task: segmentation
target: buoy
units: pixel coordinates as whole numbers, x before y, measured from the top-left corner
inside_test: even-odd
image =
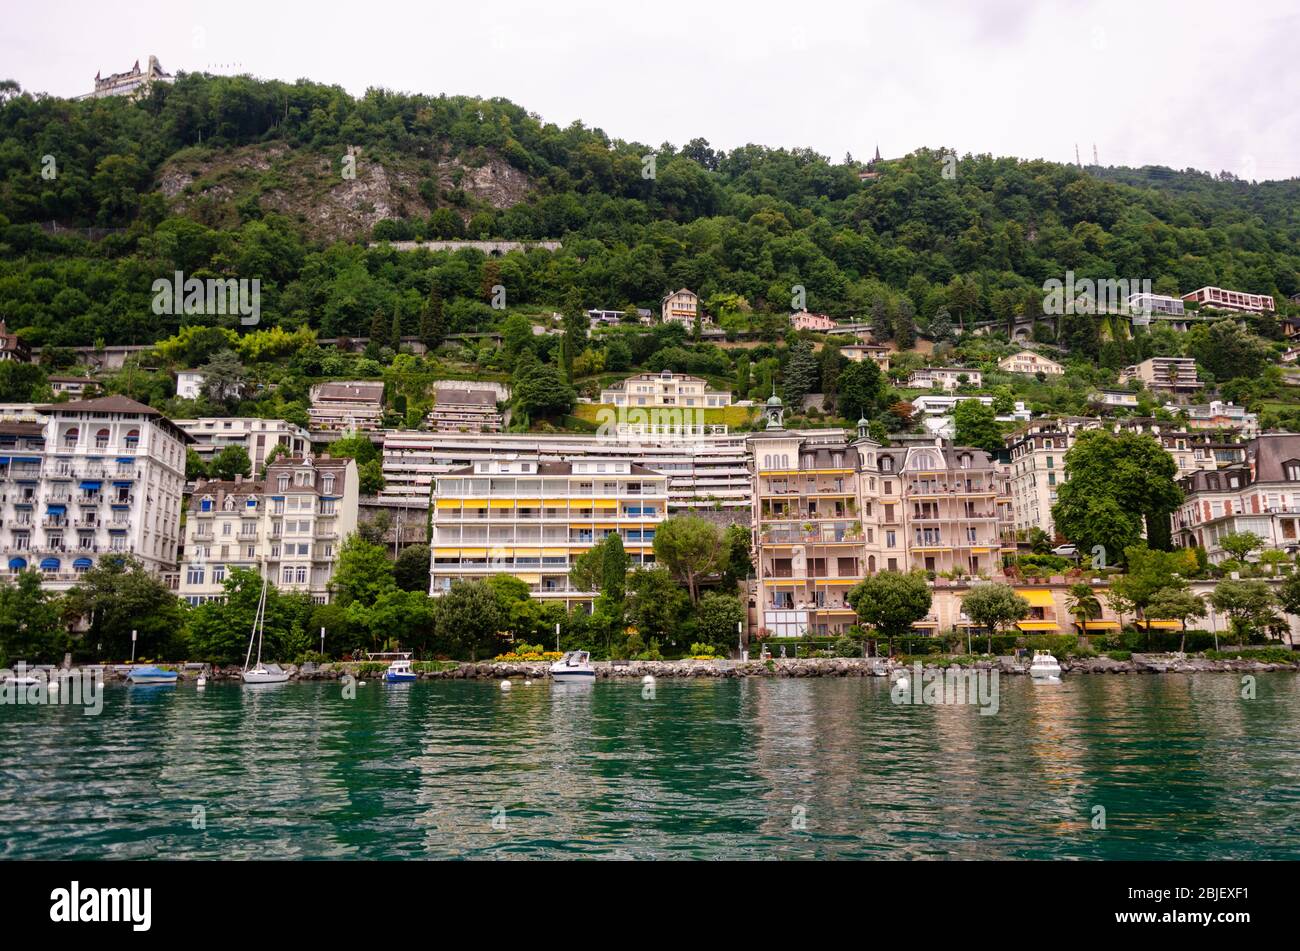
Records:
[[[366,681],[361,681],[356,684],[360,687],[362,687],[366,685]]]
[[[196,685],[199,688],[205,688],[207,681],[205,676],[200,675],[197,680]]]
[[[525,680],[524,683],[525,686],[530,686],[532,685],[532,681],[530,680]]]
[[[655,684],[655,679],[653,675],[647,674],[643,677],[641,682],[645,685],[651,685]]]
[[[500,686],[501,691],[508,691],[513,688],[511,683],[508,679],[501,681]]]

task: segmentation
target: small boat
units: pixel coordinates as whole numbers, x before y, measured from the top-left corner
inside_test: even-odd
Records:
[[[1056,658],[1049,651],[1035,651],[1030,667],[1030,675],[1034,678],[1049,681],[1059,681],[1062,670]]]
[[[38,678],[25,675],[20,676],[11,674],[0,679],[0,683],[10,686],[28,687],[33,686],[41,682]]]
[[[151,665],[149,666],[141,666],[133,668],[127,676],[131,685],[176,685],[178,674],[174,671],[170,671]]]
[[[394,658],[382,677],[384,683],[404,683],[413,682],[418,679],[412,668],[411,655],[408,653]]]
[[[561,658],[550,665],[549,671],[552,679],[558,682],[594,682],[595,676],[595,671],[590,662],[590,654],[586,651],[570,651],[563,654]]]
[[[244,683],[254,685],[283,683],[289,681],[289,673],[275,664],[265,665],[262,661],[262,651],[268,580],[265,576],[254,621],[242,677]],[[250,669],[249,662],[252,657],[252,648],[255,639],[258,647],[256,665]]]

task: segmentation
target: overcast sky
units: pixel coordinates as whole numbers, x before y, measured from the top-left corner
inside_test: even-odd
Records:
[[[1258,179],[1300,177],[1300,4],[1295,0],[1059,2],[925,0],[768,2],[566,0],[474,2],[331,2],[132,0],[115,3],[6,1],[0,36],[0,78],[15,78],[25,89],[69,96],[90,90],[94,74],[122,71],[155,53],[167,71],[196,70],[338,84],[358,95],[371,85],[406,91],[504,97],[561,126],[577,120],[619,139],[680,145],[699,135],[723,149],[746,143],[812,148],[831,157],[897,156],[922,146],[1064,161],[1090,160],[1094,142],[1102,164],[1192,167]]]

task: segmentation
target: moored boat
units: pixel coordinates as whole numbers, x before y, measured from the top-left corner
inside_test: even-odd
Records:
[[[1030,667],[1030,675],[1036,679],[1051,681],[1059,681],[1062,670],[1056,658],[1049,651],[1035,651]]]
[[[176,685],[178,674],[174,671],[169,671],[153,665],[134,667],[128,675],[129,684],[142,686],[169,685]]]
[[[558,682],[594,682],[596,672],[590,662],[590,654],[586,651],[568,651],[561,658],[550,665],[549,671],[552,679]]]

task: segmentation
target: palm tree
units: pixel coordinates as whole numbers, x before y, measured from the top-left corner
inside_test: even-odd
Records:
[[[1082,630],[1086,621],[1096,618],[1102,613],[1102,605],[1089,583],[1085,582],[1078,582],[1069,587],[1067,597],[1067,608],[1075,619],[1076,625]]]

